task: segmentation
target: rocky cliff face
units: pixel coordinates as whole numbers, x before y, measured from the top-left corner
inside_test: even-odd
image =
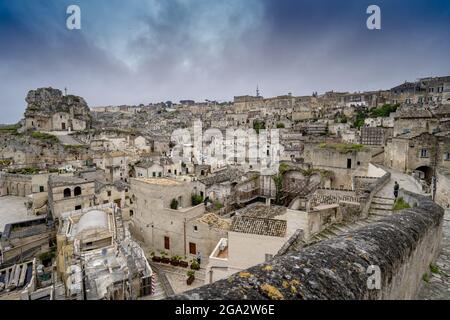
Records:
[[[63,112],[72,113],[74,117],[86,121],[90,121],[91,117],[89,108],[86,102],[82,97],[71,95],[63,95],[61,90],[50,88],[41,88],[29,91],[25,100],[28,104],[25,112],[25,116],[44,115],[50,116],[56,112]]]

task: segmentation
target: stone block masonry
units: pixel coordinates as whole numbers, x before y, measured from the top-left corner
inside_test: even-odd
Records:
[[[444,210],[426,197],[415,194],[408,194],[408,199],[415,199],[416,206],[344,235],[311,246],[299,251],[276,257],[269,262],[249,268],[230,277],[171,298],[196,300],[203,299],[232,299],[238,300],[245,299],[268,300],[290,299],[311,300],[318,299],[347,300],[412,299],[416,298],[423,275],[429,271],[429,265],[435,261],[439,253],[442,234],[442,226]],[[369,289],[367,282],[370,275],[366,272],[371,265],[379,266],[381,273],[381,289]]]

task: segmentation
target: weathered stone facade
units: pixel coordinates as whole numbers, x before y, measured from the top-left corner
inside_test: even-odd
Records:
[[[28,104],[25,113],[25,128],[41,131],[75,131],[90,128],[91,124],[91,117],[89,107],[82,97],[71,95],[63,95],[60,90],[51,88],[40,88],[38,89],[29,91],[25,100]]]

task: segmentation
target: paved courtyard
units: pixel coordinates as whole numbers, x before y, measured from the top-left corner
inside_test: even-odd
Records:
[[[0,197],[0,232],[3,232],[5,225],[11,223],[21,221],[30,220],[36,218],[35,216],[31,216],[27,215],[27,211],[25,205],[27,198],[25,197],[8,196]]]

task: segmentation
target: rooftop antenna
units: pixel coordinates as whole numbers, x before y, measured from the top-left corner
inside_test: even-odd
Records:
[[[67,96],[67,87],[64,88],[65,96]]]
[[[256,91],[256,97],[259,97],[260,96],[260,92],[259,87],[257,84]]]

